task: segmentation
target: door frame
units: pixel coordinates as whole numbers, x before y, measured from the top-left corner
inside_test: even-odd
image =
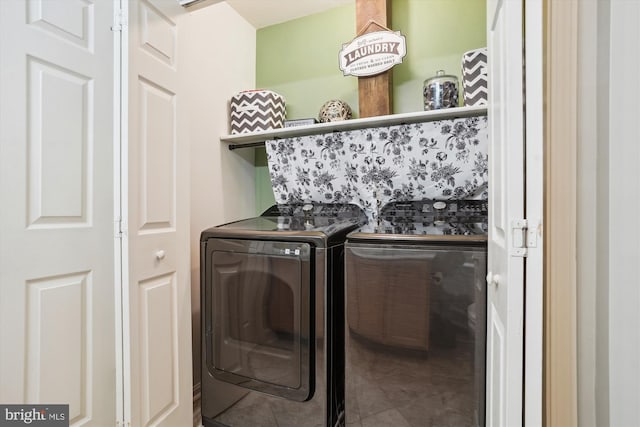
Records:
[[[578,0],[555,1],[545,0],[545,69],[544,96],[546,100],[544,146],[544,200],[545,206],[544,259],[544,424],[550,426],[577,426],[577,210],[578,95]]]
[[[527,105],[527,121],[544,120],[544,136],[531,127],[527,128],[527,199],[543,198],[542,175],[544,179],[544,217],[547,224],[575,221],[575,197],[561,200],[569,205],[571,215],[557,205],[559,194],[575,194],[576,182],[575,158],[577,105],[575,101],[575,84],[553,86],[555,82],[575,82],[576,69],[577,0],[556,3],[550,0],[531,0],[525,2],[525,35],[527,68],[541,66],[544,58],[548,63],[540,76],[526,81]],[[541,283],[544,270],[544,304],[542,290],[531,285],[526,288],[525,359],[524,415],[525,425],[539,425],[542,417],[548,425],[577,425],[567,423],[576,412],[576,359],[575,264],[563,264],[576,259],[575,239],[566,239],[575,233],[575,227],[558,228],[545,227],[542,235],[542,216],[538,216],[535,207],[531,212],[527,204],[527,218],[534,221],[539,248],[544,247],[544,259],[531,250],[527,259],[526,284]],[[126,132],[128,112],[126,97],[128,91],[127,42],[127,0],[119,0],[114,9],[114,26],[121,25],[120,31],[114,30],[114,119],[114,232],[119,241],[115,246],[116,355],[117,420],[131,420],[130,377],[128,315],[124,307],[128,306],[128,298],[123,285],[128,280],[126,219],[128,209],[125,189],[127,184],[127,136]],[[555,128],[554,123],[562,124],[561,120],[551,121],[552,111],[566,111],[569,121]],[[531,95],[541,92],[542,85],[549,107],[542,118],[542,99]],[[563,371],[550,369],[556,363],[563,363],[570,368]],[[563,254],[562,261],[552,259],[556,253]],[[550,143],[561,139],[567,141],[567,145]],[[569,405],[553,405],[552,402],[569,402]],[[544,46],[539,32],[543,32],[546,39]],[[550,324],[555,324],[556,333],[551,333]],[[565,324],[557,316],[570,320]]]
[[[128,279],[128,250],[126,222],[127,214],[127,135],[126,131],[128,110],[127,105],[128,77],[127,44],[128,37],[127,24],[127,0],[116,0],[114,4],[113,25],[112,29],[114,40],[114,115],[114,231],[117,241],[114,246],[115,254],[114,268],[115,272],[115,280],[114,287],[116,316],[116,419],[119,425],[125,425],[131,418],[129,390],[130,386],[129,339],[129,322],[127,310],[128,300],[125,284]]]
[[[543,316],[544,309],[543,294],[543,284],[544,258],[543,253],[544,237],[542,232],[544,220],[544,44],[545,13],[543,0],[525,0],[524,6],[525,80],[524,84],[525,96],[525,215],[527,221],[528,248],[525,260],[524,295],[525,302],[524,325],[524,356],[523,417],[525,426],[541,426],[543,417]]]

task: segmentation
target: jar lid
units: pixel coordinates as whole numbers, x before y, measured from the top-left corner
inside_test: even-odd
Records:
[[[445,74],[445,70],[437,70],[436,75],[424,81],[427,82],[446,81],[450,81],[457,82],[457,79],[458,80],[456,76],[452,75]]]
[[[437,74],[433,77],[440,78],[444,77],[447,78],[456,78],[456,76],[448,74],[446,74],[444,70],[439,70],[435,73]]]

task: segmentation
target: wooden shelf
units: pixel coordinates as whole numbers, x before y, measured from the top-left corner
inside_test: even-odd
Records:
[[[429,111],[416,112],[364,118],[294,127],[273,129],[261,132],[226,135],[220,136],[220,141],[229,144],[229,149],[245,148],[261,146],[268,140],[323,134],[334,132],[406,124],[434,121],[487,115],[487,106],[479,107],[460,107]]]

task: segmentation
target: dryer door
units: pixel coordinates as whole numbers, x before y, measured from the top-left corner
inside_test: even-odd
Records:
[[[208,239],[206,251],[205,294],[206,361],[208,369],[215,378],[247,388],[299,401],[304,401],[312,398],[314,385],[314,330],[313,311],[314,285],[311,273],[311,263],[312,247],[307,243],[222,239]]]

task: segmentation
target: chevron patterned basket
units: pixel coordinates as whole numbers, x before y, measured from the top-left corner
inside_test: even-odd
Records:
[[[255,132],[271,129],[283,127],[285,116],[285,101],[284,97],[272,91],[266,90],[249,90],[240,92],[232,97],[230,103],[230,122],[231,134]]]
[[[462,62],[462,71],[464,98],[464,106],[478,106],[487,104],[488,91],[487,80],[487,48],[480,48],[463,53]]]

